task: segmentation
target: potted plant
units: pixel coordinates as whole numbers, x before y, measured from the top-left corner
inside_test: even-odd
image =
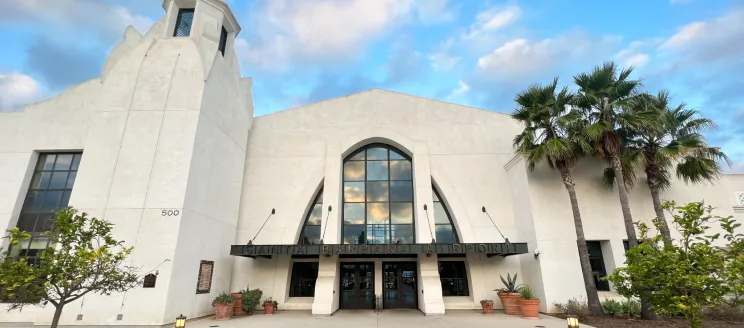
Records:
[[[233,304],[235,300],[234,296],[226,292],[222,292],[213,300],[212,304],[216,310],[216,320],[228,320],[232,318],[233,308]]]
[[[231,295],[236,299],[233,303],[233,316],[243,316],[247,314],[243,309],[242,297],[245,292],[245,290],[241,290],[241,291],[235,293],[231,293]]]
[[[519,299],[519,286],[516,282],[517,280],[517,273],[513,277],[508,273],[506,279],[500,275],[500,279],[504,285],[504,288],[496,290],[503,306],[506,314],[511,315],[517,315],[521,314],[518,301]]]
[[[260,289],[255,289],[253,290],[248,290],[243,293],[242,298],[243,310],[249,315],[253,314],[260,303],[261,298],[263,293]]]
[[[531,287],[526,285],[521,287],[519,291],[519,307],[523,317],[531,319],[535,319],[539,318],[539,308],[540,300],[534,293]]]
[[[275,301],[270,297],[264,301],[264,308],[265,314],[270,315],[274,314],[275,311],[277,306],[278,302]]]
[[[492,300],[481,300],[480,303],[482,307],[483,314],[491,315],[493,310],[494,301]]]

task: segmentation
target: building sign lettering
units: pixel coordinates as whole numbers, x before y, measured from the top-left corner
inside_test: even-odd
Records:
[[[527,243],[456,243],[458,244],[409,244],[343,245],[336,244],[330,245],[233,245],[231,249],[231,255],[252,257],[278,255],[340,255],[345,254],[350,255],[423,254],[491,254],[506,255],[527,253]]]

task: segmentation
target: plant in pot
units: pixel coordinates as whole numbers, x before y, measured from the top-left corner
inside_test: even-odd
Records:
[[[494,301],[492,300],[481,300],[480,303],[482,307],[483,314],[491,315],[493,310]]]
[[[506,314],[511,315],[517,315],[521,314],[518,301],[519,299],[519,290],[520,286],[517,283],[517,273],[513,277],[508,273],[506,279],[500,275],[500,279],[504,285],[504,288],[496,290],[503,306]]]
[[[232,318],[233,308],[233,304],[235,300],[234,296],[226,292],[222,292],[213,300],[212,304],[216,310],[216,320],[228,320]]]
[[[243,316],[247,314],[243,309],[242,297],[245,292],[245,290],[241,290],[241,291],[235,293],[231,293],[231,295],[236,299],[233,303],[233,316]]]
[[[254,289],[252,290],[248,290],[244,292],[242,298],[243,310],[249,315],[253,314],[260,303],[263,294],[262,290],[258,289]]]
[[[523,317],[531,319],[535,319],[539,318],[539,310],[540,300],[535,294],[530,286],[524,285],[519,290],[519,307]]]
[[[275,301],[270,297],[264,301],[264,308],[265,314],[270,315],[274,314],[275,311],[277,307],[278,302]]]

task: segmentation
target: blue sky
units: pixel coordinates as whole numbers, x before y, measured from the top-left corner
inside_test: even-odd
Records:
[[[397,0],[228,0],[243,29],[236,43],[243,74],[254,79],[253,92],[256,116],[372,88],[383,88],[503,112],[512,111],[514,94],[533,83],[550,81],[555,75],[570,85],[572,75],[589,69],[605,60],[614,60],[622,66],[634,66],[646,89],[654,93],[661,88],[669,89],[675,102],[685,102],[716,122],[719,129],[705,133],[711,143],[722,147],[736,163],[731,171],[744,172],[744,34],[744,0],[627,0],[623,1],[555,0],[551,1]],[[0,108],[7,110],[54,95],[70,86],[99,75],[102,64],[109,50],[119,41],[127,24],[143,32],[164,14],[159,0],[0,0]]]

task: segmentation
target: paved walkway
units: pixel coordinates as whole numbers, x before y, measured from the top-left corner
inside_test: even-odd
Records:
[[[386,310],[379,315],[370,310],[342,310],[329,317],[314,317],[307,311],[281,311],[269,316],[261,314],[224,321],[216,321],[212,318],[208,318],[187,322],[187,328],[245,328],[249,327],[274,328],[435,328],[566,328],[565,320],[542,315],[540,319],[535,320],[523,319],[518,316],[509,316],[502,313],[495,313],[489,316],[483,315],[476,311],[448,311],[444,316],[424,316],[419,310]],[[593,328],[593,327],[581,324],[581,328]]]

